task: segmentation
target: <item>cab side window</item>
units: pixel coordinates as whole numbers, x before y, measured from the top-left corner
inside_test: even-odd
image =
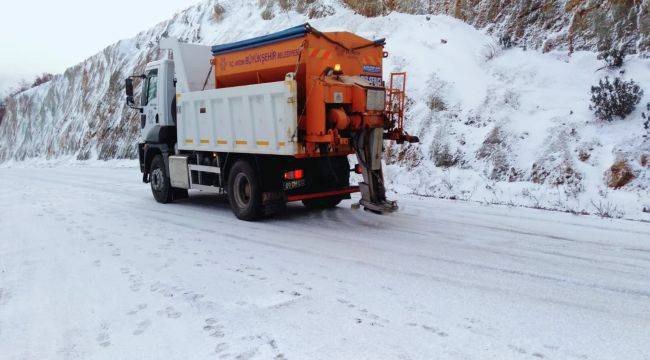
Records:
[[[157,97],[157,79],[158,73],[157,69],[153,69],[155,70],[150,70],[147,74],[147,78],[145,82],[145,86],[143,90],[143,106],[148,104]]]

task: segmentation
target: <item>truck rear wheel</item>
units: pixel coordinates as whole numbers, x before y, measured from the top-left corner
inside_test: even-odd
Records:
[[[262,203],[261,188],[255,171],[247,161],[243,160],[238,160],[229,171],[227,192],[230,205],[233,212],[238,219],[248,221],[252,221],[260,218],[263,212]]]
[[[161,155],[156,155],[152,161],[150,169],[150,183],[153,195],[156,201],[160,203],[170,203],[173,199],[173,190],[170,183],[170,180],[166,172],[164,161]]]
[[[330,197],[326,198],[323,198],[303,200],[302,203],[309,209],[324,209],[333,208],[337,206],[343,199],[340,197]]]

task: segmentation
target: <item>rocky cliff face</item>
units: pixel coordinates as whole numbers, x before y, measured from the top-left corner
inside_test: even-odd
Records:
[[[369,0],[343,0],[349,7],[366,16],[377,16],[395,11],[417,14],[447,14],[521,45],[530,46],[548,51],[553,49],[586,50],[601,50],[613,48],[623,48],[629,53],[647,53],[650,49],[650,1],[646,0]]]

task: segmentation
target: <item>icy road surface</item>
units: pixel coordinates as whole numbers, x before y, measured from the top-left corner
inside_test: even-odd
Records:
[[[309,212],[299,206],[291,206],[287,215],[257,223],[237,222],[223,199],[199,194],[177,204],[156,204],[136,168],[0,168],[0,359],[495,359],[650,359],[650,224],[602,219],[524,209],[496,207],[431,199],[399,198],[403,210],[391,216],[379,216],[351,209],[349,200],[333,211]]]

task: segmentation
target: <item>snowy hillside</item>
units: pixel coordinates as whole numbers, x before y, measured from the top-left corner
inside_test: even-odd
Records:
[[[0,127],[0,161],[15,161],[33,157],[90,159],[133,158],[139,130],[136,114],[124,106],[123,79],[128,75],[140,72],[146,62],[158,58],[157,41],[164,35],[176,36],[189,42],[208,44],[222,43],[276,31],[307,21],[320,30],[348,30],[370,38],[386,37],[390,56],[385,63],[384,72],[403,70],[408,71],[408,131],[421,137],[422,144],[406,148],[390,147],[387,177],[397,192],[499,203],[644,219],[650,218],[642,209],[650,207],[648,163],[650,143],[643,125],[642,110],[650,100],[650,60],[638,54],[627,58],[624,77],[647,87],[645,98],[630,117],[610,123],[597,120],[589,109],[589,88],[605,75],[614,76],[619,72],[598,69],[603,65],[594,52],[580,52],[503,49],[497,38],[449,16],[415,15],[392,13],[386,16],[367,18],[333,0],[314,2],[308,11],[283,10],[275,1],[262,8],[256,2],[206,1],[135,37],[110,46],[101,53],[69,69],[49,83],[19,95],[8,104],[8,113]],[[619,189],[608,188],[608,174],[615,163],[624,165],[634,179]]]

